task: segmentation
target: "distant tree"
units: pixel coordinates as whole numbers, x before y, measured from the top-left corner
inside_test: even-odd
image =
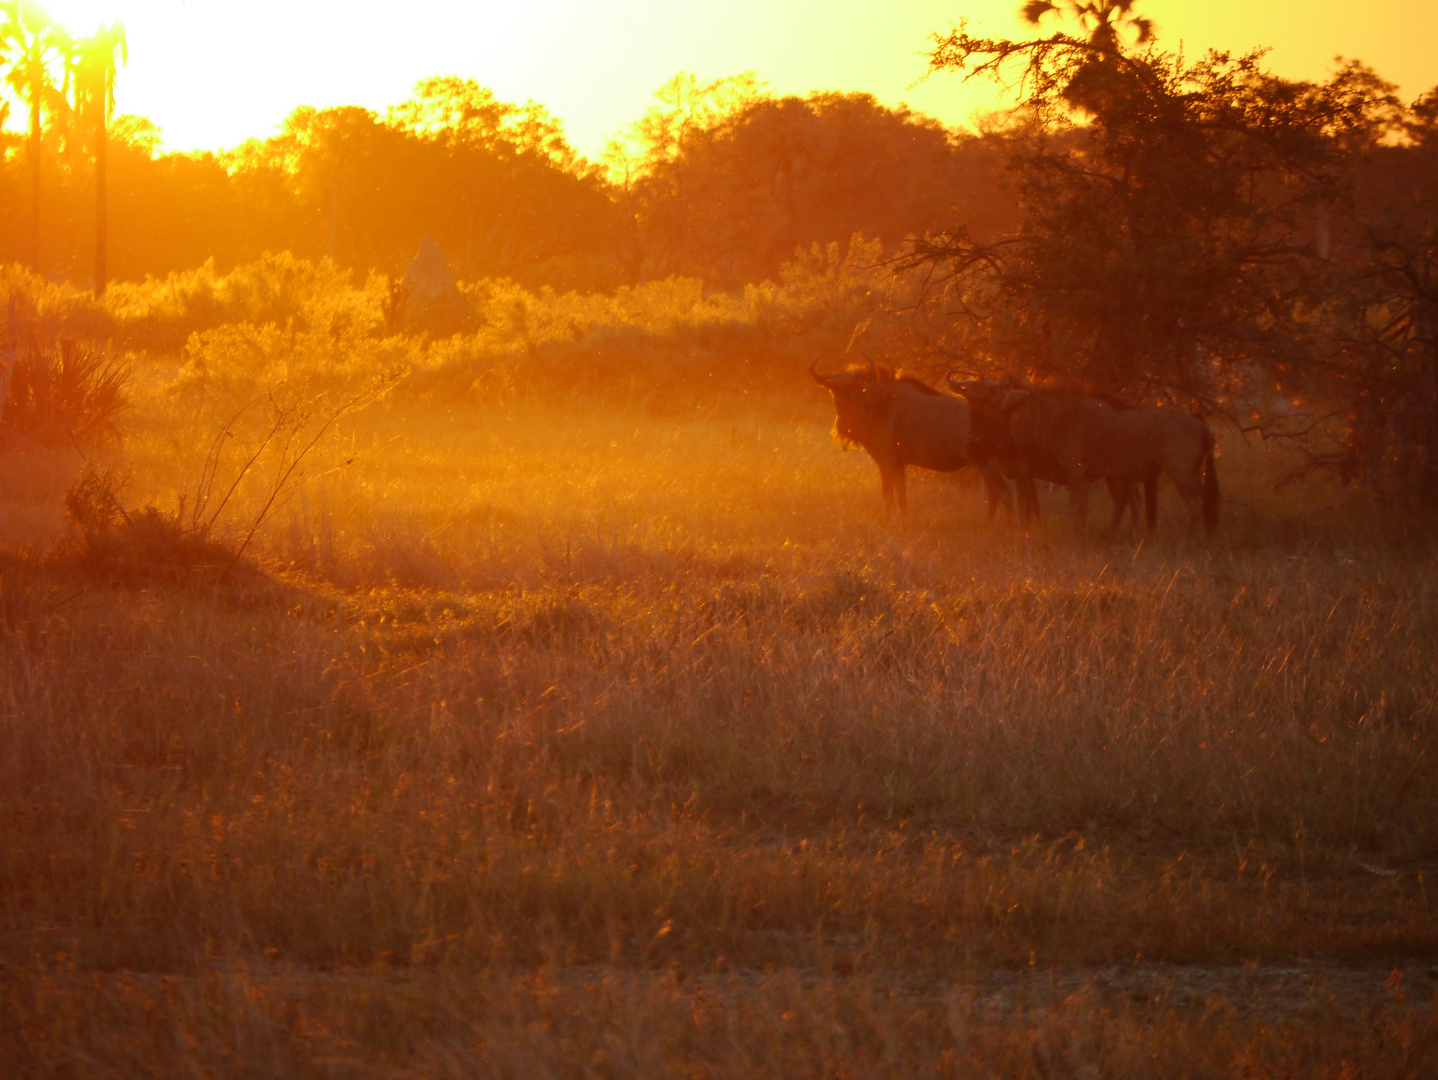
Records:
[[[432,171],[422,185],[446,204],[423,231],[433,233],[461,271],[470,275],[499,272],[525,276],[541,263],[554,269],[560,262],[615,261],[611,253],[617,221],[601,169],[580,157],[566,140],[561,123],[536,103],[506,104],[472,80],[452,76],[421,80],[410,100],[387,111],[386,124],[413,139],[416,152],[432,162]],[[613,272],[603,275],[612,284]]]
[[[29,136],[27,151],[31,182],[31,207],[27,256],[32,268],[40,269],[40,226],[42,183],[42,112],[63,118],[68,108],[63,82],[57,81],[57,70],[63,76],[73,49],[73,41],[65,30],[53,21],[43,6],[34,0],[0,0],[0,54],[6,62],[5,80],[29,109]]]
[[[153,157],[159,149],[162,139],[161,129],[149,118],[132,114],[123,114],[113,118],[110,122],[108,132],[109,139],[142,150]]]
[[[1021,17],[1031,26],[1038,26],[1050,15],[1077,23],[1081,29],[1088,30],[1088,43],[1104,50],[1122,49],[1125,36],[1132,36],[1135,44],[1146,44],[1154,39],[1154,26],[1149,19],[1135,15],[1133,11],[1135,0],[1033,0],[1027,0],[1020,10]]]
[[[491,91],[473,80],[452,76],[426,78],[417,84],[412,99],[389,109],[385,118],[390,124],[426,137],[436,138],[452,147],[464,147],[509,155],[528,154],[547,158],[566,169],[584,171],[579,158],[564,136],[562,125],[544,107],[530,100],[522,107],[498,101]]]
[[[388,109],[387,119],[396,126],[423,136],[440,138],[452,145],[467,145],[493,149],[500,141],[506,124],[515,108],[498,100],[491,91],[473,80],[452,76],[425,78],[417,84],[411,99]]]
[[[698,140],[726,120],[754,104],[772,98],[762,82],[752,71],[704,82],[690,72],[680,72],[655,93],[656,103],[641,118],[610,141],[605,152],[605,160],[620,179],[637,172],[651,175],[665,165],[674,163]]]
[[[1438,502],[1438,92],[1437,88],[1418,100],[1401,119],[1402,136],[1374,147],[1358,171],[1356,199],[1351,214],[1335,223],[1334,257],[1337,265],[1327,310],[1334,323],[1329,343],[1322,355],[1316,385],[1332,405],[1341,407],[1342,426],[1330,444],[1312,451],[1307,464],[1331,470],[1346,480],[1408,493],[1429,504]]]
[[[974,37],[963,26],[935,40],[931,69],[1001,79],[1025,87],[1018,115],[1028,126],[1025,137],[1013,141],[1012,171],[1020,202],[1020,224],[1007,236],[985,242],[963,229],[948,229],[914,244],[902,265],[924,268],[947,285],[944,301],[955,342],[996,364],[1061,375],[1134,396],[1172,396],[1216,408],[1238,381],[1291,369],[1314,354],[1314,308],[1324,301],[1331,271],[1324,257],[1323,223],[1346,201],[1353,162],[1390,130],[1394,104],[1389,87],[1360,65],[1350,64],[1324,84],[1286,82],[1263,71],[1260,53],[1237,57],[1214,52],[1191,64],[1146,42],[1152,27],[1132,22],[1130,3],[1064,4],[1087,19],[1082,37],[1061,32],[1023,41]],[[1130,19],[1135,45],[1124,45],[1121,16]],[[1054,5],[1030,4],[1025,13],[1042,15]]]
[[[631,213],[647,274],[684,273],[728,288],[778,275],[781,266],[815,243],[846,245],[856,233],[883,240],[891,250],[907,236],[925,232],[958,215],[984,233],[1005,214],[1006,197],[998,189],[999,157],[993,140],[948,131],[936,121],[901,108],[888,109],[866,94],[815,93],[803,98],[769,96],[748,76],[705,84],[683,74],[660,90],[660,103],[609,150],[608,162],[623,181],[622,200]]]
[[[616,283],[616,212],[602,175],[570,149],[557,122],[539,107],[501,104],[486,90],[466,80],[444,79],[421,83],[415,98],[384,116],[359,108],[295,110],[279,137],[249,145],[230,159],[235,187],[270,208],[259,215],[289,237],[284,246],[311,257],[329,253],[340,265],[394,274],[402,270],[425,234],[434,235],[452,268],[463,277],[500,276],[567,287],[588,282]]]
[[[89,121],[93,143],[95,191],[95,219],[94,296],[104,295],[107,283],[108,225],[107,178],[109,121],[114,105],[114,88],[118,65],[128,60],[127,42],[123,23],[114,22],[98,27],[94,34],[79,41],[76,50],[77,60],[74,84],[77,118]]]

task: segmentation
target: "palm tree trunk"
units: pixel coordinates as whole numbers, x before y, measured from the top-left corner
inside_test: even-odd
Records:
[[[40,100],[38,90],[32,98],[30,112],[30,131],[28,151],[29,168],[31,177],[31,207],[29,237],[29,261],[33,271],[40,272],[40,210],[42,183],[41,172],[41,148]]]
[[[337,258],[337,231],[339,167],[337,163],[333,176],[329,204],[328,227],[328,257],[333,263]]]
[[[107,285],[107,254],[108,232],[107,201],[107,140],[106,107],[108,87],[102,84],[99,104],[96,110],[95,140],[96,246],[94,268],[94,296],[98,298],[104,295]]]

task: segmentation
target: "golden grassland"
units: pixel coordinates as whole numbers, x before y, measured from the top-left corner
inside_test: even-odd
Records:
[[[1438,929],[1427,888],[1438,867],[1438,569],[1427,520],[1316,486],[1274,495],[1264,452],[1230,439],[1219,467],[1230,500],[1216,541],[1188,541],[1171,489],[1156,539],[1075,539],[1056,494],[1034,536],[987,520],[973,479],[918,478],[908,520],[884,519],[872,463],[832,442],[828,406],[816,388],[702,409],[524,397],[488,406],[422,381],[344,421],[255,542],[257,572],[116,582],[85,576],[36,541],[59,526],[54,502],[9,477],[11,547],[0,558],[0,1004],[0,1056],[24,1075],[1149,1076],[1427,1076],[1438,1056],[1433,1006]],[[125,457],[131,506],[191,492],[216,413],[187,405],[182,368],[141,370]],[[241,524],[264,484],[238,494]]]

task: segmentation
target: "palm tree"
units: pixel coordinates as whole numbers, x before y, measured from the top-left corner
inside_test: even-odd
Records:
[[[94,295],[98,298],[104,294],[107,283],[108,216],[107,211],[107,161],[108,121],[114,106],[114,87],[118,66],[128,60],[127,42],[123,23],[114,22],[98,27],[95,33],[79,43],[75,81],[76,119],[89,118],[93,125],[95,165],[96,225],[96,243],[94,269]]]
[[[1073,22],[1087,35],[1086,46],[1091,52],[1072,69],[1061,94],[1070,106],[1092,115],[1119,100],[1128,98],[1137,88],[1134,68],[1117,61],[1126,54],[1125,38],[1131,36],[1134,48],[1154,41],[1154,26],[1151,20],[1133,13],[1136,0],[1028,0],[1020,10],[1021,19],[1036,27],[1049,16]]]
[[[1133,14],[1132,10],[1136,0],[1028,0],[1021,9],[1021,17],[1031,25],[1037,26],[1047,15],[1053,14],[1073,20],[1089,33],[1089,44],[1116,51],[1120,48],[1122,29],[1134,31],[1137,44],[1146,44],[1154,38],[1154,28],[1151,20]]]
[[[30,129],[27,152],[31,177],[31,214],[28,258],[33,269],[40,269],[40,217],[41,197],[42,109],[54,116],[63,116],[67,108],[62,89],[55,84],[54,71],[57,63],[64,66],[73,50],[73,40],[35,0],[3,0],[0,4],[0,55],[9,61],[4,80],[29,107]]]

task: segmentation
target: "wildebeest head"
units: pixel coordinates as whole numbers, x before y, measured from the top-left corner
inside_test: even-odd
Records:
[[[905,469],[910,466],[948,473],[963,468],[969,460],[969,405],[960,398],[942,393],[912,375],[869,361],[868,366],[833,372],[819,372],[816,359],[809,370],[816,381],[830,391],[836,409],[835,434],[843,445],[862,445],[878,466],[886,506],[896,500],[902,512],[905,508]]]
[[[1017,379],[1006,371],[1000,379],[980,380],[958,380],[953,370],[946,375],[950,388],[969,402],[971,421],[971,438],[977,450],[993,453],[1001,451],[1009,440],[1008,433],[1009,414],[1023,398],[1032,393],[1032,388],[1026,379]]]
[[[898,369],[876,364],[871,360],[864,366],[853,365],[837,372],[821,372],[817,370],[818,356],[809,368],[815,381],[830,391],[836,410],[834,433],[843,446],[867,445],[886,419],[893,405],[896,390],[903,388],[929,394],[938,394],[933,388]]]

